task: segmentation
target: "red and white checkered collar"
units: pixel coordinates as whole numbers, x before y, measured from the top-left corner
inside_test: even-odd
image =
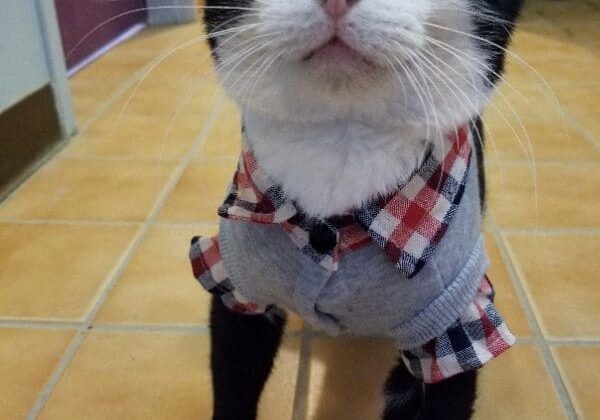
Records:
[[[376,243],[393,261],[398,269],[409,277],[416,275],[425,264],[444,235],[459,204],[463,195],[468,174],[471,154],[470,128],[466,125],[445,136],[440,145],[432,147],[423,164],[404,185],[395,192],[367,203],[350,214],[325,220],[316,220],[306,217],[294,201],[286,197],[284,191],[261,169],[246,142],[226,200],[219,209],[219,215],[228,219],[263,224],[280,224],[297,246],[317,263],[329,270],[336,270],[341,256],[372,241]],[[332,238],[325,243],[313,240],[318,229],[320,237]]]

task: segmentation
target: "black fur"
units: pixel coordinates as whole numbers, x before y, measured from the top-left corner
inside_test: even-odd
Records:
[[[473,412],[473,406],[476,396],[476,372],[468,372],[457,375],[440,383],[434,384],[424,384],[413,377],[407,369],[401,360],[391,372],[385,387],[386,404],[383,415],[382,420],[469,420]]]
[[[385,385],[385,405],[382,420],[397,420],[401,419],[412,420],[416,420],[422,412],[424,401],[424,388],[423,383],[417,380],[407,369],[401,359],[391,372]]]
[[[473,413],[473,406],[476,396],[476,385],[477,371],[470,371],[455,376],[436,384],[427,384],[425,387],[425,401],[424,408],[417,420],[466,420],[470,419]]]
[[[218,297],[212,299],[211,318],[211,363],[214,394],[214,407],[213,420],[255,420],[259,398],[272,368],[274,358],[280,345],[285,319],[278,316],[252,316],[236,314],[227,309]],[[469,372],[458,375],[437,384],[424,384],[413,377],[401,361],[390,373],[385,388],[386,403],[382,420],[468,420],[471,416],[476,395],[476,372]]]
[[[486,203],[486,187],[485,164],[484,148],[485,146],[485,137],[483,121],[481,117],[477,116],[473,121],[471,125],[471,129],[474,142],[475,153],[477,158],[478,167],[479,189],[480,200],[482,213],[484,212]]]
[[[224,306],[220,298],[215,296],[212,301],[210,322],[211,326],[211,363],[214,398],[214,409],[213,420],[255,420],[258,402],[265,383],[271,371],[274,358],[280,345],[285,319],[276,315],[268,316],[263,315],[253,316],[241,315],[234,313]]]
[[[474,35],[484,39],[475,41],[481,48],[489,54],[489,61],[491,70],[487,75],[488,82],[493,85],[496,84],[504,69],[505,57],[505,49],[508,45],[513,28],[524,0],[470,0],[474,9],[477,13],[473,15],[473,21],[475,28]],[[493,17],[499,18],[494,21]]]
[[[206,29],[208,34],[212,34],[218,31],[226,29],[235,25],[237,20],[247,13],[243,8],[247,8],[252,6],[253,0],[206,0],[206,4],[207,8],[205,9],[204,18]],[[218,40],[212,36],[209,40],[209,44],[214,56],[218,61],[218,57],[216,51]]]

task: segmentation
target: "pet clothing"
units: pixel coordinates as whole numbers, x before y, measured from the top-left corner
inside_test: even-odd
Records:
[[[194,238],[190,252],[194,275],[206,290],[219,296],[227,307],[236,312],[250,316],[267,312],[274,306],[294,311],[316,328],[335,334],[346,333],[389,336],[393,338],[406,365],[413,375],[429,383],[434,383],[462,372],[478,368],[510,347],[516,341],[493,303],[493,288],[487,277],[488,262],[483,243],[475,155],[472,151],[470,129],[465,125],[432,144],[423,163],[408,180],[393,193],[370,201],[350,213],[321,220],[310,219],[260,167],[246,141],[227,197],[219,209],[220,221],[219,234],[215,237]]]

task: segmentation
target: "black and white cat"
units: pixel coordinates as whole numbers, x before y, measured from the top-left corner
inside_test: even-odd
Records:
[[[205,20],[214,56],[224,88],[238,104],[253,133],[252,151],[261,167],[308,216],[319,220],[346,213],[375,197],[387,194],[410,177],[424,160],[432,139],[470,122],[478,157],[481,197],[484,190],[482,156],[482,127],[479,115],[488,102],[502,71],[505,52],[522,0],[206,0]],[[261,315],[249,316],[234,314],[216,297],[212,303],[211,322],[215,420],[250,420],[256,417],[257,404],[279,344],[284,322],[282,318]],[[474,371],[465,373],[436,384],[419,383],[401,363],[391,372],[385,391],[387,406],[382,417],[387,420],[414,419],[467,419],[471,416],[476,387]]]

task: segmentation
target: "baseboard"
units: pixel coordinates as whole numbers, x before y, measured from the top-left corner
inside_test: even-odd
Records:
[[[109,51],[117,46],[133,37],[146,27],[145,23],[140,23],[133,26],[111,41],[78,63],[68,70],[68,76],[70,77],[83,69],[98,59]]]
[[[2,149],[0,164],[0,201],[4,199],[26,179],[62,145],[67,141],[62,137],[52,89],[47,86],[29,96],[0,115],[0,142]]]

